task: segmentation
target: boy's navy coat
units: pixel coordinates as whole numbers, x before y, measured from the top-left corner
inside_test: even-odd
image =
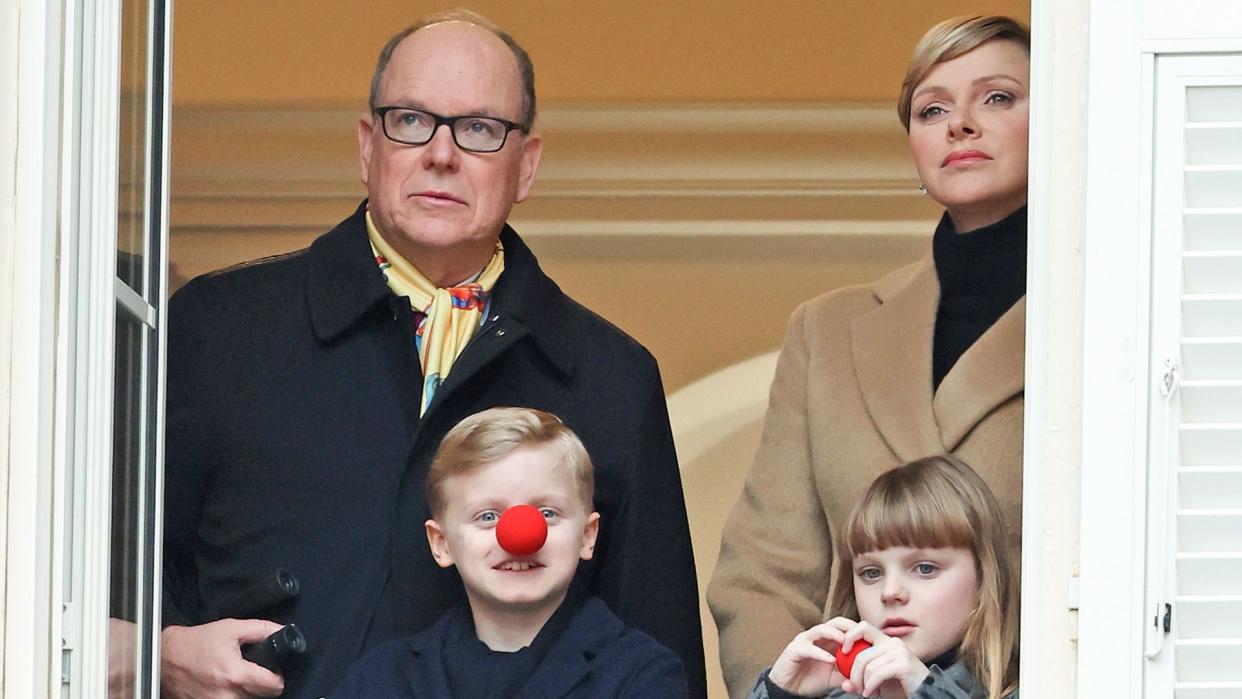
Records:
[[[597,597],[587,600],[552,646],[531,677],[514,699],[609,699],[625,697],[675,699],[686,696],[686,676],[681,662],[673,653],[646,634],[626,627]],[[433,627],[411,638],[390,642],[375,649],[353,668],[342,687],[327,699],[368,699],[378,697],[395,699],[452,698],[441,651],[445,643],[470,628],[464,618],[470,612],[465,604],[447,614]]]
[[[427,629],[465,596],[455,570],[442,570],[434,563],[424,534],[426,468],[443,435],[464,417],[494,406],[528,406],[555,413],[581,437],[596,466],[596,507],[603,519],[595,559],[581,565],[575,582],[584,593],[601,597],[627,625],[645,631],[683,657],[696,697],[705,694],[696,578],[680,481],[658,367],[646,349],[565,295],[540,269],[535,257],[510,227],[501,234],[506,260],[485,324],[462,354],[421,421],[418,414],[421,380],[409,303],[392,295],[376,267],[360,209],[305,250],[194,279],[171,299],[169,313],[164,546],[163,624],[193,624],[243,615],[229,606],[249,583],[281,567],[295,574],[302,591],[293,602],[257,615],[301,627],[310,646],[299,664],[286,670],[286,697],[317,697],[337,686],[350,666],[371,646]]]

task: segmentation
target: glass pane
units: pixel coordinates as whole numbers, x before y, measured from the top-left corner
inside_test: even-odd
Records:
[[[115,620],[110,627],[110,666],[136,668],[141,636],[128,623],[140,622],[143,603],[140,597],[143,556],[143,452],[144,448],[143,411],[146,404],[144,380],[144,347],[150,331],[118,305],[116,325],[116,359],[114,385],[113,442],[109,614]],[[134,696],[130,687],[122,696]]]
[[[146,296],[146,278],[143,261],[147,256],[144,221],[147,205],[145,190],[148,177],[147,120],[150,111],[148,101],[148,65],[149,59],[148,2],[144,0],[124,0],[122,12],[121,55],[121,88],[119,118],[118,245],[117,276],[141,295]]]

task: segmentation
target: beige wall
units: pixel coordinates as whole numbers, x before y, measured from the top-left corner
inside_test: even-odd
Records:
[[[547,102],[864,102],[893,100],[914,42],[935,20],[966,13],[1006,13],[1026,20],[1030,12],[1027,0],[941,0],[931,3],[902,0],[785,0],[765,3],[692,1],[566,2],[559,0],[478,0],[462,3],[502,24],[524,44],[536,62],[540,97]],[[362,104],[376,54],[386,38],[424,13],[450,7],[455,3],[412,3],[405,0],[370,0],[363,4],[330,0],[191,0],[176,3],[174,96],[175,104]]]

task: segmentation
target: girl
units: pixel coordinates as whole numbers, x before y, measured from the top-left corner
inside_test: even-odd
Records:
[[[1013,570],[997,501],[978,474],[955,456],[928,457],[885,472],[874,481],[850,517],[841,538],[840,563],[830,609],[834,618],[796,635],[752,690],[749,699],[783,699],[787,697],[846,697],[999,699],[1016,697],[1018,617],[1017,580]],[[860,639],[872,645],[856,655],[848,676],[843,676],[832,651],[850,652]]]

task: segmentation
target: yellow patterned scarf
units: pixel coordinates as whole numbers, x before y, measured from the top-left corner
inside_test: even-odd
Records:
[[[417,268],[389,246],[376,229],[368,211],[366,215],[367,230],[373,253],[390,289],[397,295],[408,297],[414,310],[424,315],[416,328],[416,343],[424,378],[419,417],[425,413],[442,381],[446,379],[453,364],[480,327],[487,304],[487,298],[504,269],[503,246],[498,242],[493,257],[475,279],[450,288],[437,288]]]

